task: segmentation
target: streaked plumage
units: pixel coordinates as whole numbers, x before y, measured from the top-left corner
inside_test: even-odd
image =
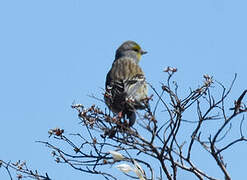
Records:
[[[138,44],[132,41],[126,41],[117,49],[115,59],[110,70],[107,75],[105,87],[106,89],[105,97],[104,98],[107,105],[114,113],[122,113],[124,117],[126,115],[129,120],[129,126],[132,126],[135,122],[136,117],[135,113],[136,109],[143,109],[147,106],[145,103],[147,99],[147,85],[145,81],[144,73],[141,68],[138,64],[142,54],[147,53],[143,51]]]

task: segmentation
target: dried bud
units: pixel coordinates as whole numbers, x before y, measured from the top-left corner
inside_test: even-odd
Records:
[[[19,165],[21,166],[25,166],[26,165],[26,161],[24,161]]]
[[[151,122],[152,121],[155,123],[157,123],[157,121],[153,115],[151,118]]]
[[[74,149],[75,153],[77,153],[81,150],[79,148],[75,147]]]
[[[177,68],[171,68],[172,73],[173,72],[177,72]]]
[[[168,72],[170,69],[169,65],[163,72]]]
[[[16,163],[12,163],[13,166],[18,166],[20,164],[20,160],[19,159]]]
[[[17,174],[17,179],[22,179],[22,175],[21,174]]]
[[[56,156],[56,152],[54,151],[52,151],[51,154],[53,157]]]
[[[54,131],[50,130],[48,132],[50,138],[52,136],[53,132]]]
[[[109,115],[105,115],[105,121],[107,122],[111,122],[111,117]]]
[[[162,90],[166,91],[167,93],[168,91],[168,87],[164,85],[162,85]]]
[[[213,83],[213,78],[206,74],[204,75],[203,76],[205,80],[204,84],[206,84],[204,85],[208,87],[209,86]]]
[[[97,139],[95,138],[93,138],[93,144],[96,144],[97,143]]]
[[[53,128],[55,129],[51,129],[47,132],[51,135],[49,137],[52,135],[61,136],[62,136],[62,135],[64,132],[64,130],[59,128]]]
[[[177,72],[177,68],[171,67],[168,66],[163,72],[174,72],[172,73]]]
[[[95,107],[95,104],[94,104],[87,110],[91,112],[94,111]]]
[[[105,158],[103,161],[103,164],[107,164],[108,162]]]
[[[72,107],[70,108],[78,108],[76,109],[80,108],[84,108],[85,107],[81,104],[75,104],[70,106]]]
[[[60,158],[58,156],[55,160],[55,162],[60,163]]]
[[[54,134],[57,136],[61,136],[63,134],[64,130],[62,129],[57,129],[56,133]]]

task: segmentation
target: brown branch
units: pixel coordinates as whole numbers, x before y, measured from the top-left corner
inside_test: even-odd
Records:
[[[179,87],[177,83],[172,84],[171,80],[176,70],[169,67],[166,71],[168,74],[166,85],[162,83],[162,90],[159,94],[152,85],[149,85],[158,99],[154,104],[154,110],[147,109],[145,114],[138,113],[138,116],[141,120],[135,126],[130,128],[126,126],[125,119],[117,116],[112,116],[108,113],[104,112],[94,105],[88,108],[84,108],[83,105],[74,105],[71,107],[77,110],[79,119],[84,130],[82,132],[88,135],[78,133],[72,134],[75,138],[79,138],[80,145],[76,139],[73,142],[70,137],[65,136],[59,131],[52,131],[51,135],[57,140],[64,141],[68,146],[72,148],[75,154],[66,149],[66,151],[47,142],[44,142],[48,147],[57,152],[54,157],[58,162],[67,164],[73,168],[80,171],[93,174],[100,174],[106,179],[116,179],[116,177],[112,177],[110,173],[100,171],[101,167],[111,165],[123,161],[133,164],[133,160],[140,163],[145,167],[145,171],[150,173],[145,174],[146,179],[154,179],[154,174],[157,170],[153,168],[153,164],[145,161],[151,159],[159,163],[161,171],[160,174],[161,179],[163,172],[168,180],[176,180],[178,171],[187,171],[194,175],[200,180],[205,178],[211,180],[216,180],[216,178],[212,177],[197,166],[193,164],[193,148],[196,143],[200,144],[205,153],[210,153],[216,161],[215,166],[218,166],[225,175],[226,179],[230,180],[230,175],[226,169],[220,153],[237,143],[245,140],[242,129],[243,119],[240,123],[240,131],[241,137],[231,142],[224,142],[223,148],[219,149],[217,147],[219,141],[225,140],[226,135],[230,134],[231,125],[227,130],[229,122],[241,113],[246,112],[246,107],[242,102],[246,92],[242,93],[236,102],[234,112],[232,116],[227,117],[225,110],[224,104],[232,88],[236,78],[235,76],[228,90],[220,83],[216,81],[216,85],[220,86],[223,90],[221,96],[218,100],[213,97],[212,89],[213,79],[209,75],[204,75],[205,83],[192,91],[184,98],[179,97],[178,90]],[[225,121],[218,128],[215,134],[211,135],[212,138],[206,141],[203,138],[208,129],[202,129],[202,125],[210,122],[214,123],[215,119]],[[190,122],[196,123],[190,138],[183,140],[177,135],[181,134],[183,124]],[[194,110],[196,108],[198,121],[187,121],[182,118],[187,111]],[[114,150],[128,155],[123,160],[117,161],[108,153],[108,150]],[[160,105],[167,114],[163,120],[156,120],[155,116]],[[162,99],[165,92],[169,98]],[[130,178],[135,178],[133,175],[125,174]],[[143,129],[139,131],[138,125]],[[132,157],[134,153],[136,157]]]

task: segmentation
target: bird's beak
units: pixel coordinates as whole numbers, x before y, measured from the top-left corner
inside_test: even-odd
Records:
[[[141,50],[141,55],[146,54],[147,54],[147,51],[145,51]]]

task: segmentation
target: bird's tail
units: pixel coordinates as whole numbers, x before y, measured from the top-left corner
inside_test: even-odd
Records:
[[[136,120],[136,113],[133,111],[129,111],[126,113],[128,120],[129,118],[129,127],[133,126]]]

